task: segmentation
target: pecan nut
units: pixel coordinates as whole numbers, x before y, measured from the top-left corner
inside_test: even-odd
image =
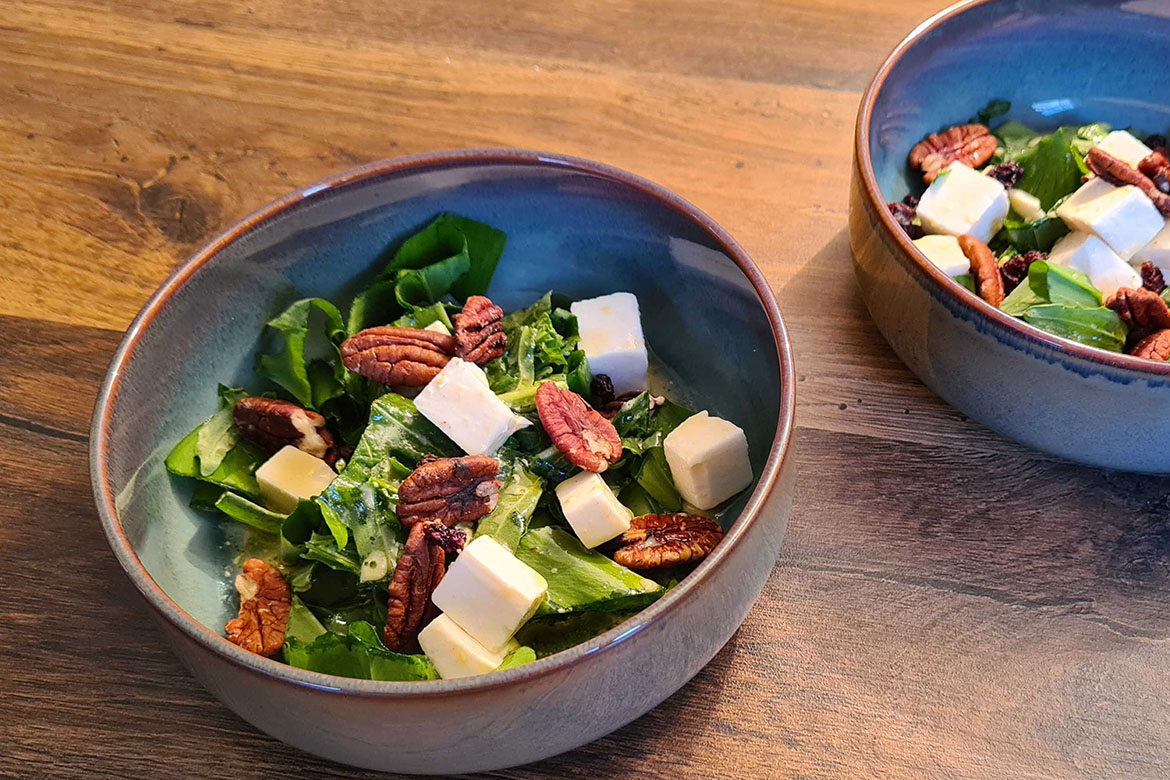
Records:
[[[451,527],[460,522],[472,522],[490,513],[498,503],[501,484],[497,478],[500,471],[499,460],[486,456],[466,456],[458,458],[440,458],[429,456],[423,458],[398,489],[397,516],[402,524],[409,528],[421,520],[434,520]]]
[[[719,525],[710,519],[678,513],[670,514],[651,514],[633,518],[630,529],[620,537],[621,547],[614,552],[614,561],[631,569],[652,569],[696,562],[708,555],[722,539],[724,534]]]
[[[1144,287],[1139,289],[1121,288],[1112,296],[1106,300],[1105,305],[1117,313],[1122,321],[1131,329],[1145,330],[1170,328],[1170,308],[1160,295]]]
[[[243,562],[243,572],[236,577],[235,585],[241,600],[238,616],[227,623],[225,629],[228,640],[245,650],[265,656],[270,656],[280,651],[283,645],[291,606],[291,592],[281,573],[274,567],[263,561],[254,558]]]
[[[443,546],[428,533],[429,522],[420,522],[412,527],[390,582],[387,614],[383,637],[386,647],[393,651],[408,651],[416,648],[418,631],[438,613],[430,597],[445,574],[446,553]]]
[[[1005,296],[1003,279],[995,255],[985,243],[970,235],[963,235],[958,238],[959,246],[970,263],[970,271],[974,278],[980,297],[997,308],[1002,304]]]
[[[255,443],[269,453],[274,453],[286,445],[292,445],[316,457],[330,460],[334,453],[334,443],[323,416],[314,411],[303,408],[292,402],[262,397],[246,397],[239,400],[233,411],[233,420],[244,438]]]
[[[461,313],[454,316],[453,321],[457,356],[481,366],[503,355],[506,348],[506,336],[503,331],[502,324],[503,311],[485,296],[471,296],[467,300]]]
[[[605,471],[609,464],[621,459],[623,449],[620,437],[612,422],[590,407],[575,393],[562,389],[552,382],[545,382],[538,388],[535,398],[538,415],[543,427],[558,450],[565,454],[572,463],[586,470],[599,473]]]
[[[1129,353],[1134,356],[1147,359],[1165,361],[1170,359],[1170,329],[1161,329],[1150,334],[1138,342]]]
[[[1161,147],[1140,161],[1138,167],[1139,172],[1148,177],[1160,192],[1170,194],[1170,160],[1160,152],[1166,148]]]
[[[340,349],[343,363],[348,369],[377,382],[394,387],[423,387],[449,362],[455,351],[455,338],[444,333],[419,329],[391,326],[378,326],[361,331],[342,342]]]
[[[983,165],[992,157],[998,145],[995,137],[986,126],[979,124],[967,124],[949,128],[941,133],[931,134],[913,148],[909,155],[909,164],[923,171],[923,179],[928,184],[934,181],[940,171],[952,162],[959,162],[973,168]]]
[[[1138,187],[1154,204],[1164,216],[1170,216],[1170,195],[1159,190],[1154,181],[1140,171],[1097,147],[1093,147],[1086,157],[1086,162],[1091,171],[1104,180],[1116,186],[1132,185]]]

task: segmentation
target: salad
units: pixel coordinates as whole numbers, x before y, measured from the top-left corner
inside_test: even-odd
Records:
[[[241,530],[237,615],[225,627],[226,638],[241,648],[306,669],[354,678],[407,681],[470,676],[520,665],[573,646],[609,629],[661,597],[722,541],[718,509],[753,482],[746,436],[734,423],[687,408],[649,391],[650,368],[637,297],[623,291],[576,302],[550,292],[524,309],[506,313],[484,295],[505,247],[505,234],[485,224],[444,213],[397,245],[379,275],[342,310],[323,298],[298,299],[267,324],[255,362],[254,388],[218,387],[219,410],[181,440],[165,460],[171,474],[195,481],[190,504]]]
[[[1170,267],[1170,154],[1164,135],[1148,135],[1099,123],[1040,132],[1014,120],[992,122],[1011,111],[1007,101],[993,101],[968,122],[928,136],[911,150],[908,163],[921,172],[926,189],[887,206],[895,219],[929,261],[991,305],[1044,331],[1098,348],[1163,361],[1170,359],[1170,295],[1164,278]]]

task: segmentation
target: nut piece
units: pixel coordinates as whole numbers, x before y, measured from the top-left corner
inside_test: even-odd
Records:
[[[1138,166],[1139,172],[1148,177],[1155,185],[1159,191],[1170,194],[1170,161],[1160,152],[1166,148],[1161,146],[1160,150],[1155,150],[1152,154],[1141,160]]]
[[[244,397],[238,402],[233,411],[234,422],[244,437],[253,442],[272,455],[286,445],[292,445],[311,455],[328,460],[335,455],[332,437],[326,427],[326,421],[320,414],[287,401],[261,397]]]
[[[270,656],[280,651],[283,645],[291,604],[291,594],[288,586],[280,572],[274,566],[253,557],[243,563],[243,573],[237,576],[235,584],[241,600],[238,617],[229,621],[225,627],[228,640],[246,650],[265,656]]]
[[[1003,281],[995,255],[985,243],[970,235],[963,235],[958,238],[959,246],[970,262],[970,271],[974,278],[980,297],[998,309],[1005,297]]]
[[[1155,360],[1165,361],[1170,358],[1170,329],[1163,329],[1154,332],[1144,338],[1135,345],[1130,354],[1137,357]]]
[[[1138,187],[1154,204],[1164,216],[1170,216],[1170,196],[1160,190],[1151,179],[1138,170],[1130,166],[1123,161],[1103,151],[1098,147],[1093,147],[1086,157],[1086,162],[1091,171],[1106,181],[1116,186],[1132,185]]]
[[[500,462],[491,457],[478,455],[453,458],[424,457],[398,489],[397,515],[401,523],[408,529],[420,520],[437,521],[449,526],[462,522],[472,522],[490,513],[498,503],[501,484],[496,478],[500,471]]]
[[[968,124],[952,127],[941,133],[931,134],[913,148],[909,155],[909,163],[924,172],[923,180],[928,184],[934,181],[939,172],[952,162],[957,161],[975,169],[987,162],[993,155],[998,145],[997,140],[986,126],[979,124]]]
[[[588,406],[582,398],[575,393],[559,388],[554,382],[544,382],[538,389],[535,400],[540,421],[555,446],[574,464],[586,470],[600,473],[606,470],[608,464],[620,460],[622,453],[622,443],[614,425],[599,413]]]
[[[455,350],[455,339],[447,334],[419,329],[390,326],[378,326],[361,331],[343,342],[340,348],[343,363],[348,369],[380,383],[394,387],[423,387],[447,364]]]
[[[502,309],[485,296],[471,296],[467,300],[461,313],[454,316],[453,321],[457,356],[481,366],[503,355],[506,347],[506,336],[503,331],[501,322],[503,315]]]
[[[1132,329],[1170,328],[1170,308],[1160,295],[1143,287],[1138,289],[1122,288],[1104,302],[1106,306],[1115,311],[1126,325]]]
[[[412,527],[390,582],[387,615],[383,635],[385,645],[392,651],[415,650],[419,630],[439,613],[431,600],[431,595],[445,574],[445,553],[443,545],[434,540],[429,532],[430,522],[419,522]]]
[[[614,552],[614,561],[631,569],[647,569],[662,568],[700,560],[710,553],[724,536],[722,529],[711,519],[677,513],[643,515],[632,520],[630,529],[620,537],[621,547]]]

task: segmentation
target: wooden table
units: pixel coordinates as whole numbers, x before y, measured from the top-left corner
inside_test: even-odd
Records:
[[[859,94],[887,50],[942,0],[564,2],[371,2],[315,0],[3,0],[0,7],[0,613],[0,774],[264,777],[287,771],[331,775],[345,771],[260,735],[205,693],[177,662],[105,545],[91,498],[85,447],[94,395],[122,331],[153,289],[198,246],[251,210],[297,186],[370,160],[440,148],[498,146],[537,148],[598,159],[649,177],[700,205],[737,236],[765,271],[784,308],[798,355],[798,496],[785,551],[761,599],[735,638],[696,679],[655,711],[606,739],[569,754],[500,776],[1037,777],[1170,776],[1170,610],[1170,502],[1167,481],[1060,464],[1007,442],[949,408],[913,379],[876,332],[856,295],[844,230],[853,125]]]

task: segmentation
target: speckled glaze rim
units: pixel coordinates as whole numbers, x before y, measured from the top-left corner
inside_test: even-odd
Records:
[[[184,634],[218,656],[260,676],[314,689],[372,698],[436,698],[521,684],[565,669],[587,657],[607,651],[643,629],[667,618],[670,612],[693,597],[707,575],[737,545],[755,521],[777,481],[789,453],[795,406],[795,379],[791,345],[775,297],[759,269],[741,246],[706,214],[667,189],[621,169],[579,158],[522,150],[484,149],[443,151],[376,162],[320,180],[260,208],[220,235],[179,267],[150,298],[129,327],[112,360],[96,403],[90,438],[91,481],[104,532],[122,568],[153,609]],[[108,447],[113,408],[123,373],[146,329],[189,278],[228,246],[275,217],[359,184],[427,170],[483,166],[528,166],[554,168],[606,179],[633,189],[653,199],[702,228],[735,263],[750,282],[769,321],[777,353],[780,407],[773,445],[754,491],[723,542],[684,581],[648,608],[592,640],[531,664],[483,676],[449,680],[390,682],[351,679],[298,669],[242,650],[180,608],[149,575],[130,544],[119,520],[108,476]]]
[[[905,53],[924,36],[940,26],[977,7],[999,3],[1007,4],[1011,0],[963,0],[935,14],[917,26],[896,46],[878,69],[863,95],[858,113],[855,135],[855,154],[865,193],[887,232],[900,247],[919,277],[930,280],[929,290],[942,301],[949,295],[978,320],[982,318],[1026,342],[1099,366],[1143,374],[1152,377],[1170,377],[1170,362],[1161,363],[1101,349],[1053,335],[1011,316],[992,306],[944,273],[920,252],[890,214],[877,182],[869,149],[869,131],[875,103],[890,73]]]

